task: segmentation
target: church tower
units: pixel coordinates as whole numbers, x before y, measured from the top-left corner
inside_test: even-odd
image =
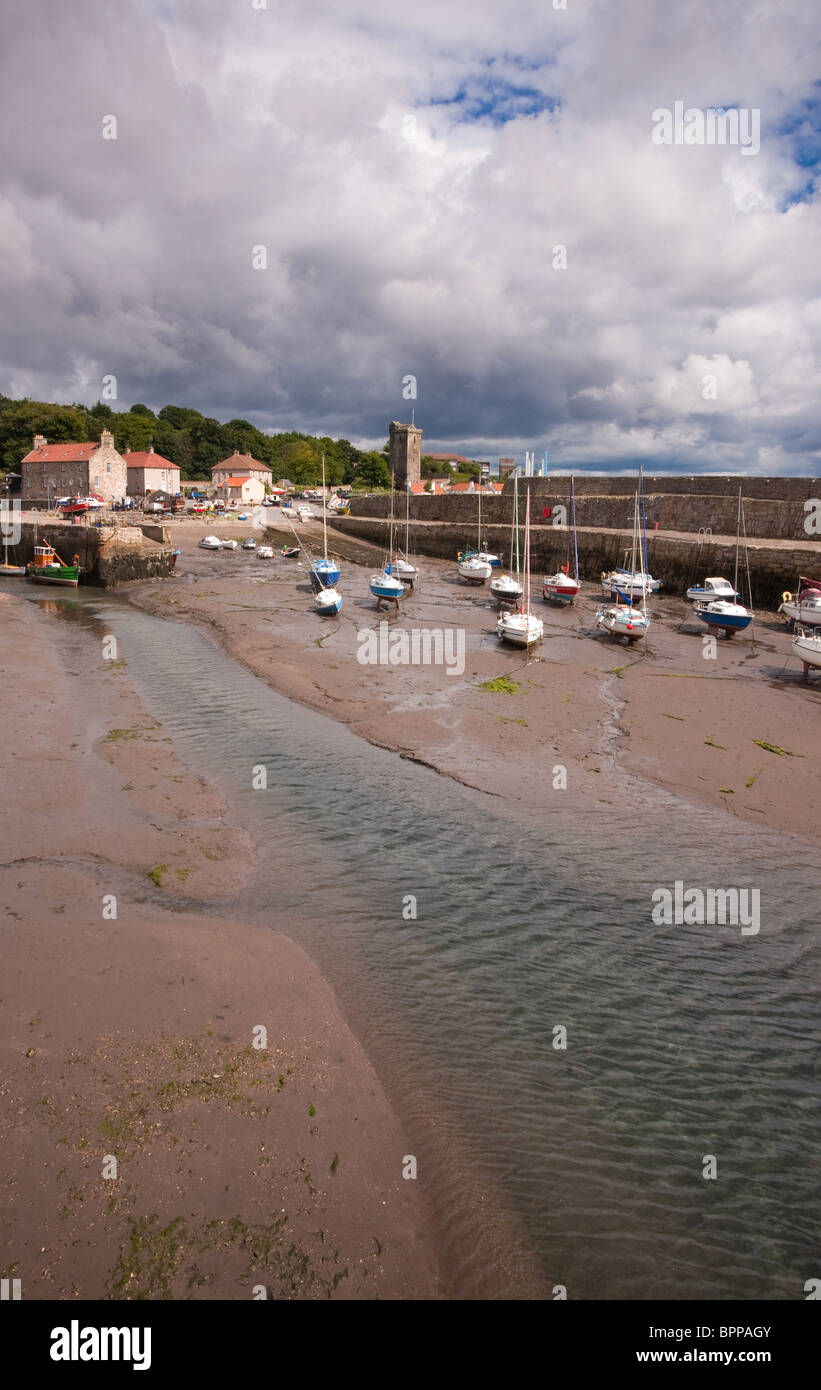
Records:
[[[421,446],[422,430],[412,424],[404,424],[394,421],[390,423],[389,444],[389,468],[397,488],[404,488],[407,482],[415,483],[421,481]]]

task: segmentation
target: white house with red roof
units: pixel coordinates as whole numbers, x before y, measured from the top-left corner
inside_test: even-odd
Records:
[[[229,479],[242,478],[255,478],[263,484],[271,484],[273,479],[273,473],[271,468],[247,454],[240,454],[239,450],[235,449],[233,455],[227,458],[212,468],[212,483],[214,487],[221,488]]]
[[[49,444],[44,436],[35,434],[32,449],[21,461],[21,499],[23,506],[52,503],[64,496],[98,495],[110,504],[125,498],[127,487],[127,470],[125,458],[115,449],[113,433],[104,428],[99,442],[90,441]]]
[[[146,451],[132,451],[127,447],[124,456],[127,467],[127,491],[130,496],[142,496],[150,492],[161,491],[173,496],[180,492],[180,471],[179,467],[155,452],[153,445]]]
[[[217,490],[219,496],[228,503],[255,504],[260,503],[266,495],[265,485],[259,478],[251,476],[228,476]]]

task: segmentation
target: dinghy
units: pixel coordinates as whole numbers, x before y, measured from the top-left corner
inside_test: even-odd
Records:
[[[323,508],[322,518],[323,524],[323,557],[312,563],[309,574],[312,587],[318,595],[324,590],[332,590],[339,581],[341,576],[341,570],[336,561],[329,559],[327,551],[327,511]],[[323,497],[325,490],[325,466],[323,452],[322,457],[322,475]]]

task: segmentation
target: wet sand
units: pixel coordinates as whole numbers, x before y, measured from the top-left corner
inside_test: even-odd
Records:
[[[95,657],[93,637],[59,626],[35,605],[3,592],[5,717],[3,890],[2,1107],[3,1200],[0,1247],[1,1274],[21,1279],[25,1298],[427,1298],[440,1294],[436,1262],[415,1184],[401,1179],[406,1140],[365,1054],[342,1020],[330,989],[273,912],[270,932],[234,920],[221,903],[234,897],[254,869],[254,850],[216,791],[181,764],[161,725],[149,716],[130,685],[127,663]]]
[[[398,614],[378,614],[366,580],[378,556],[366,543],[330,532],[329,550],[343,559],[343,610],[337,618],[323,619],[313,611],[305,559],[260,561],[252,553],[199,551],[195,542],[212,525],[185,521],[173,532],[182,549],[175,578],[131,589],[131,601],[160,616],[197,624],[233,656],[283,694],[321,710],[363,737],[530,812],[565,808],[594,813],[619,801],[623,808],[660,786],[698,804],[718,806],[751,823],[815,837],[817,713],[821,698],[821,677],[803,683],[800,665],[791,655],[788,625],[776,614],[757,613],[753,632],[705,644],[706,630],[683,599],[663,596],[650,600],[652,623],[646,650],[603,635],[594,628],[600,586],[588,583],[574,606],[562,609],[541,602],[541,575],[534,579],[535,608],[545,623],[545,640],[528,659],[495,636],[496,607],[486,586],[471,587],[458,580],[454,564],[417,556],[423,577]],[[389,630],[454,629],[465,634],[465,670],[451,676],[442,665],[361,665],[361,634],[383,623]],[[321,526],[316,521],[297,528],[312,554],[321,551]],[[248,525],[221,524],[216,531],[239,538],[252,532]],[[280,531],[267,536],[277,549],[292,536],[275,512]],[[501,679],[503,688],[482,688]]]

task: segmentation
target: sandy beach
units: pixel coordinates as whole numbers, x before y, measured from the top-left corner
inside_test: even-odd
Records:
[[[803,682],[800,665],[791,655],[789,627],[779,614],[757,612],[753,633],[705,644],[706,631],[683,598],[661,595],[650,600],[652,623],[647,649],[615,641],[594,629],[600,586],[588,582],[574,607],[558,609],[541,601],[541,576],[534,577],[534,606],[545,623],[545,639],[530,659],[495,636],[496,605],[487,589],[462,584],[453,564],[416,556],[423,577],[398,614],[378,614],[366,580],[381,557],[364,542],[329,531],[329,551],[343,560],[343,610],[337,618],[321,619],[312,608],[306,560],[284,560],[277,549],[293,535],[275,512],[268,538],[277,550],[274,561],[260,561],[251,553],[198,551],[197,540],[209,528],[198,522],[181,522],[173,532],[182,552],[173,580],[130,588],[131,600],[157,615],[198,625],[234,657],[282,693],[338,719],[360,736],[528,810],[542,811],[561,794],[565,806],[593,812],[625,793],[640,799],[643,787],[657,784],[697,804],[716,806],[758,825],[815,837],[814,712],[821,700],[821,680]],[[381,622],[393,630],[462,630],[465,638],[465,671],[449,675],[442,665],[362,665],[358,659],[363,631],[379,632]],[[321,525],[313,521],[298,528],[311,554],[321,551]],[[250,533],[248,525],[226,524],[217,530],[239,538]],[[554,768],[566,767],[566,790],[554,786]]]
[[[377,1078],[316,968],[283,930],[260,931],[230,917],[219,903],[234,896],[253,867],[253,847],[215,790],[187,770],[131,688],[127,662],[103,660],[90,635],[79,635],[18,596],[3,593],[6,761],[3,884],[2,1090],[4,1195],[0,1265],[4,1277],[19,1278],[29,1299],[254,1298],[416,1299],[439,1295],[437,1265],[414,1184],[401,1179],[406,1142]]]

